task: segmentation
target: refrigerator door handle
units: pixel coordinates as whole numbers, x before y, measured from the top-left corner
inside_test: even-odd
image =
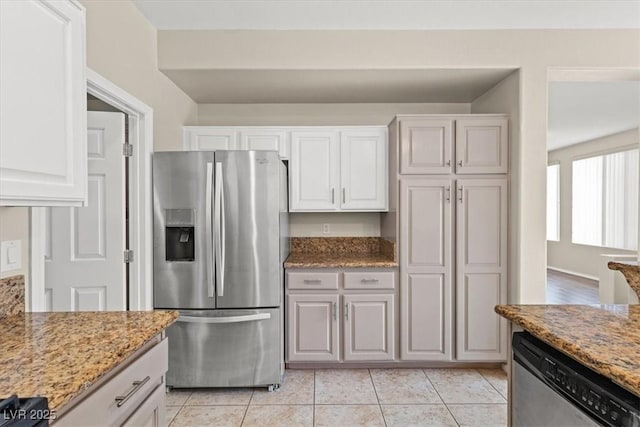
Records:
[[[216,272],[217,294],[220,297],[224,295],[224,268],[225,260],[223,246],[224,248],[224,205],[222,174],[222,162],[216,162],[215,175],[215,228],[216,245],[215,252]]]
[[[206,171],[205,208],[205,229],[206,239],[205,243],[206,249],[206,261],[208,297],[212,298],[215,296],[214,291],[214,271],[213,261],[214,256],[212,226],[212,195],[213,167],[213,163],[208,162]]]
[[[176,322],[197,323],[218,324],[235,323],[264,320],[267,320],[271,318],[271,313],[261,313],[257,314],[245,315],[239,316],[217,317],[202,317],[184,316],[180,316]]]

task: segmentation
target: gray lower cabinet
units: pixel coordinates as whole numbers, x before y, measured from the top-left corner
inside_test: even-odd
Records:
[[[339,361],[338,304],[338,294],[289,294],[287,297],[288,359],[292,361]]]
[[[320,270],[290,270],[287,274],[287,362],[329,362],[390,361],[395,359],[396,326],[396,303],[395,270],[364,270],[348,271],[324,269]]]
[[[166,388],[164,377],[168,367],[168,341],[157,335],[144,346],[76,398],[78,403],[65,412],[55,421],[55,425],[61,427],[89,426],[98,424],[102,426],[166,426],[165,409]]]

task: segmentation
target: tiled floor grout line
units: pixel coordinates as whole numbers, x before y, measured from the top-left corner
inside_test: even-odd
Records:
[[[479,373],[484,380],[489,383],[489,384],[498,394],[500,396],[505,400],[505,403],[507,403],[508,398],[504,396],[500,390],[490,381],[489,380],[483,373],[476,369],[474,370]]]
[[[248,402],[247,402],[243,416],[242,421],[241,419],[240,427],[244,424],[244,421],[246,417],[249,407],[250,404],[254,394],[255,394],[255,388],[252,392]]]
[[[384,415],[384,411],[383,411],[380,400],[375,383],[372,376],[371,369],[368,369],[368,371],[370,378],[374,391],[378,405],[385,427],[387,427],[387,423],[386,419]]]
[[[449,408],[447,404],[442,397],[431,379],[424,369],[421,369],[427,380],[431,385],[445,407],[458,427],[460,427],[460,425],[452,412]]]

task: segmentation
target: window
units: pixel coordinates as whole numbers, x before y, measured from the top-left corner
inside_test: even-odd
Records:
[[[572,184],[572,243],[632,250],[637,250],[638,230],[638,165],[639,159],[638,148],[615,153],[582,159],[573,161]]]
[[[560,167],[559,163],[547,166],[547,240],[554,241],[559,241],[560,237],[560,175],[559,177]]]

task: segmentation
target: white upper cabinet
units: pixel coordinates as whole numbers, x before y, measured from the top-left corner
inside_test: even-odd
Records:
[[[290,171],[290,211],[330,211],[339,209],[338,180],[339,144],[338,133],[331,131],[300,131],[292,133]]]
[[[488,118],[476,117],[456,120],[456,174],[499,174],[508,172],[508,120],[504,118]]]
[[[87,184],[85,9],[75,1],[22,0],[18,1],[0,1],[0,205],[51,206],[57,205],[80,206],[86,202]]]
[[[238,126],[229,127],[211,126],[187,126],[183,128],[183,145],[186,150],[267,150],[278,151],[282,159],[289,159],[289,129],[285,128],[279,128],[255,126],[240,127]]]
[[[400,174],[449,174],[452,170],[452,154],[453,119],[434,119],[412,118],[400,120]]]
[[[287,130],[257,129],[245,129],[241,131],[241,136],[240,149],[245,150],[273,150],[278,151],[281,158],[288,159],[289,157],[289,144],[287,138]]]
[[[234,128],[213,127],[205,126],[194,126],[192,127],[184,127],[183,133],[184,141],[184,146],[186,150],[235,150],[239,149],[238,138],[238,130]]]
[[[401,175],[444,174],[508,174],[508,119],[503,116],[465,116],[437,117],[425,115],[423,116],[399,116],[399,167]]]
[[[387,154],[386,133],[385,129],[373,129],[371,130],[354,130],[341,132],[340,143],[341,209],[346,210],[387,210]]]
[[[304,130],[292,132],[290,170],[290,212],[334,211],[384,211],[388,210],[387,137],[386,128],[352,128],[335,131],[323,130]]]

